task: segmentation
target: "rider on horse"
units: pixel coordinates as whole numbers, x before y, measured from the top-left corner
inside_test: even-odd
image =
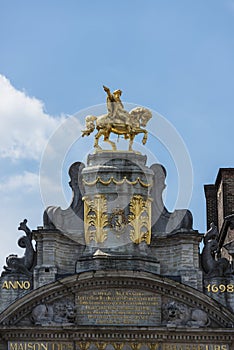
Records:
[[[147,108],[141,107],[137,107],[133,109],[129,112],[125,110],[120,98],[122,92],[121,90],[117,90],[111,93],[109,88],[102,86],[107,94],[107,107],[108,113],[95,117],[97,116],[90,115],[86,116],[86,129],[82,131],[82,136],[89,136],[96,128],[97,132],[95,136],[95,140],[94,147],[98,150],[102,150],[98,143],[101,136],[104,136],[104,141],[109,143],[112,147],[113,152],[117,150],[115,143],[109,139],[111,133],[119,135],[123,135],[125,139],[129,139],[129,151],[133,151],[132,146],[135,136],[141,133],[145,134],[142,140],[143,145],[147,140],[147,131],[148,130],[144,129],[147,123],[152,116],[152,114]]]
[[[116,90],[112,93],[111,93],[109,88],[105,86],[103,86],[104,90],[107,94],[107,104],[108,116],[109,120],[115,124],[124,123],[125,125],[128,121],[129,117],[129,113],[125,110],[121,100],[120,97],[122,93],[122,91],[120,90]]]

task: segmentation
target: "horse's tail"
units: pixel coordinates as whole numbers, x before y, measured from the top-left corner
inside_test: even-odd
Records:
[[[94,123],[97,119],[97,117],[90,115],[88,115],[85,120],[86,122],[86,129],[84,130],[82,130],[82,137],[87,136],[88,136],[94,131],[95,127],[95,123]]]

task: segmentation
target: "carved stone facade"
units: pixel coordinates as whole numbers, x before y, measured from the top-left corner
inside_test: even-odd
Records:
[[[207,223],[211,223],[211,228],[204,237],[204,242],[205,246],[202,253],[202,258],[205,259],[205,264],[203,264],[204,272],[204,289],[206,294],[209,295],[223,305],[228,307],[234,313],[234,228],[234,168],[220,168],[214,185],[205,185],[205,190],[207,205]]]
[[[35,290],[31,294],[18,300],[2,313],[0,319],[4,332],[3,339],[13,342],[34,341],[33,335],[37,334],[37,340],[56,342],[80,341],[85,341],[87,346],[92,342],[105,342],[105,347],[115,341],[125,344],[134,341],[146,346],[152,346],[156,343],[160,345],[159,349],[166,349],[165,344],[177,344],[183,348],[188,344],[226,345],[226,349],[231,349],[231,334],[230,323],[233,317],[232,313],[224,308],[220,309],[219,305],[199,291],[195,293],[192,288],[159,276],[153,276],[149,273],[139,272],[98,271],[68,277]]]
[[[70,183],[73,193],[72,205],[66,210],[50,206],[45,210],[43,225],[32,231],[26,226],[26,222],[21,223],[30,242],[34,240],[37,244],[32,246],[32,255],[25,254],[22,260],[7,259],[8,263],[1,277],[0,349],[19,350],[97,350],[232,350],[234,345],[234,299],[231,290],[233,283],[233,269],[228,260],[221,256],[223,246],[231,255],[233,247],[223,237],[231,237],[231,217],[220,234],[214,226],[204,237],[204,248],[201,257],[198,252],[203,235],[193,229],[192,214],[186,209],[170,213],[163,204],[162,195],[165,186],[166,170],[160,163],[148,166],[146,156],[133,152],[114,152],[100,151],[87,157],[87,165],[77,161],[70,167],[69,174],[71,178]],[[13,264],[9,261],[20,261],[21,265]],[[33,257],[28,264],[27,257]],[[227,290],[220,290],[222,284]],[[217,289],[214,293],[214,285]]]
[[[219,231],[221,230],[225,217],[226,217],[234,213],[234,168],[220,168],[218,173],[214,184],[208,184],[204,186],[204,188],[206,199],[207,223],[207,229],[209,229],[212,222],[217,226]]]

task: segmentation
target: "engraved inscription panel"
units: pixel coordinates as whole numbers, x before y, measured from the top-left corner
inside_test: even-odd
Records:
[[[230,350],[229,344],[199,344],[195,343],[191,344],[185,343],[152,343],[139,343],[141,342],[133,343],[129,342],[125,343],[107,342],[94,342],[96,343],[82,341],[82,342],[79,341],[74,343],[59,340],[54,342],[49,342],[41,340],[35,341],[8,341],[8,350],[75,350],[87,350],[96,349],[107,350],[109,344],[113,349],[120,349],[124,350],[129,349],[135,350],[136,348],[142,350],[206,350]]]
[[[109,290],[105,289],[93,290],[78,293],[76,297],[77,317],[77,324],[108,325],[159,325],[161,321],[161,299],[160,295],[136,289],[116,289],[110,288]]]

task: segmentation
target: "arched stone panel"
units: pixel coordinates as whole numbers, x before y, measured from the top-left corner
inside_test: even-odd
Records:
[[[116,271],[99,271],[91,273],[83,273],[65,278],[35,290],[11,305],[0,315],[0,325],[5,326],[17,326],[43,327],[54,326],[59,327],[90,326],[120,326],[124,327],[135,326],[146,326],[146,319],[149,326],[160,327],[176,326],[193,327],[224,328],[233,326],[234,316],[229,310],[222,307],[212,299],[192,288],[166,278],[143,272],[124,271],[120,274]],[[180,309],[186,308],[186,314],[190,315],[185,323],[178,321],[172,324],[165,318],[163,308],[170,307],[170,303]],[[207,319],[200,323],[196,317],[200,317],[206,315]]]

